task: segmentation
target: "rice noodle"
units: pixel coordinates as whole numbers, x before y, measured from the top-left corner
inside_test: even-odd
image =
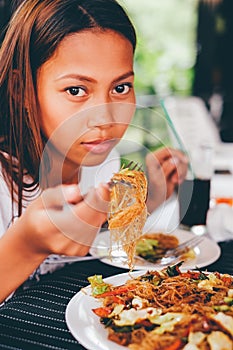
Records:
[[[106,297],[102,299],[103,307],[110,306],[114,307],[118,303],[123,304],[125,310],[130,310],[134,308],[133,300],[137,299],[141,300],[141,309],[145,308],[159,309],[161,315],[177,314],[182,316],[174,323],[173,326],[164,331],[160,330],[160,325],[146,319],[135,321],[137,326],[128,331],[114,328],[114,318],[119,319],[119,315],[110,317],[112,321],[107,328],[109,332],[109,339],[119,344],[126,346],[132,350],[166,350],[170,346],[177,343],[176,349],[182,349],[188,342],[188,337],[190,333],[200,332],[203,338],[197,348],[201,350],[210,350],[211,348],[208,342],[208,336],[216,331],[222,333],[233,347],[233,331],[226,328],[223,322],[219,322],[214,316],[221,314],[233,321],[233,300],[227,303],[226,299],[233,299],[228,295],[232,295],[233,287],[233,278],[229,275],[220,275],[218,272],[209,274],[197,271],[193,271],[181,272],[175,264],[175,270],[177,275],[169,277],[168,270],[156,271],[149,271],[140,277],[128,280],[125,284],[121,286],[122,292],[118,291],[116,300],[112,297]],[[120,287],[111,287],[112,291]]]
[[[128,258],[128,264],[130,269],[132,269],[134,265],[134,258],[136,247],[136,241],[141,235],[147,216],[146,200],[147,194],[147,181],[145,175],[142,171],[130,170],[126,168],[115,174],[111,180],[114,185],[111,191],[110,210],[110,214],[108,222],[111,238],[111,246],[115,243],[124,250]]]

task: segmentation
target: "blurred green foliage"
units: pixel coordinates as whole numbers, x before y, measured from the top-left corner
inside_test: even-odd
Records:
[[[135,85],[137,94],[156,94],[161,96],[173,94],[187,95],[191,94],[192,83],[193,79],[193,68],[196,58],[196,36],[197,14],[197,6],[198,0],[118,0],[126,10],[135,26],[137,32],[138,42],[135,58],[135,66],[136,78]]]

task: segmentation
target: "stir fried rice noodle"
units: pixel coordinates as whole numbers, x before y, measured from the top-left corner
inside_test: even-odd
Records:
[[[93,312],[100,317],[100,322],[107,328],[109,339],[132,350],[176,350],[180,349],[191,350],[233,350],[233,278],[229,274],[222,275],[217,272],[213,273],[194,271],[181,272],[179,267],[181,263],[160,271],[149,271],[140,277],[129,279],[124,285],[116,287],[107,284],[105,292],[95,295],[101,302],[101,307],[94,309]]]
[[[129,268],[132,269],[134,265],[134,258],[136,247],[136,241],[141,235],[147,216],[146,200],[147,194],[147,180],[145,175],[142,171],[132,170],[126,168],[115,174],[111,180],[112,185],[113,184],[110,196],[110,212],[108,221],[108,225],[111,236],[111,246],[115,243],[125,251],[127,255]]]

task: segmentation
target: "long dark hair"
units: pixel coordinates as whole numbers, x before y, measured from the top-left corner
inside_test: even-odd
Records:
[[[17,188],[18,216],[22,211],[23,190],[30,191],[38,187],[40,162],[45,142],[39,126],[38,109],[38,103],[36,91],[36,74],[40,66],[50,58],[63,38],[72,33],[98,28],[102,30],[111,29],[121,34],[130,41],[134,50],[136,45],[136,36],[134,28],[125,11],[115,0],[25,0],[17,9],[11,20],[0,51],[0,159],[5,177],[11,190],[13,202],[15,186]],[[32,181],[29,185],[24,180],[24,175],[29,175]]]

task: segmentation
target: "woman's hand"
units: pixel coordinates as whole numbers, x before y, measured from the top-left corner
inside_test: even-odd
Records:
[[[23,215],[20,219],[27,228],[25,232],[25,239],[30,239],[30,248],[36,252],[43,252],[49,254],[84,255],[87,253],[101,225],[106,219],[109,197],[109,191],[107,185],[102,185],[96,189],[91,189],[84,198],[81,194],[77,185],[64,185],[56,188],[52,188],[45,190],[41,196],[28,207]]]
[[[81,255],[86,255],[101,225],[106,219],[106,213],[108,208],[109,192],[107,185],[102,185],[95,189],[90,190],[83,199],[77,186],[67,185],[45,190],[40,197],[30,204],[23,214],[8,230],[0,240],[0,255],[1,259],[0,270],[0,281],[4,281],[0,291],[0,302],[4,299],[27,279],[31,274],[49,254]]]
[[[148,194],[147,203],[148,211],[151,212],[154,210],[167,199],[171,196],[175,189],[178,184],[182,183],[186,175],[188,166],[188,159],[181,151],[169,148],[163,148],[151,153],[146,156],[146,164],[148,180]]]

